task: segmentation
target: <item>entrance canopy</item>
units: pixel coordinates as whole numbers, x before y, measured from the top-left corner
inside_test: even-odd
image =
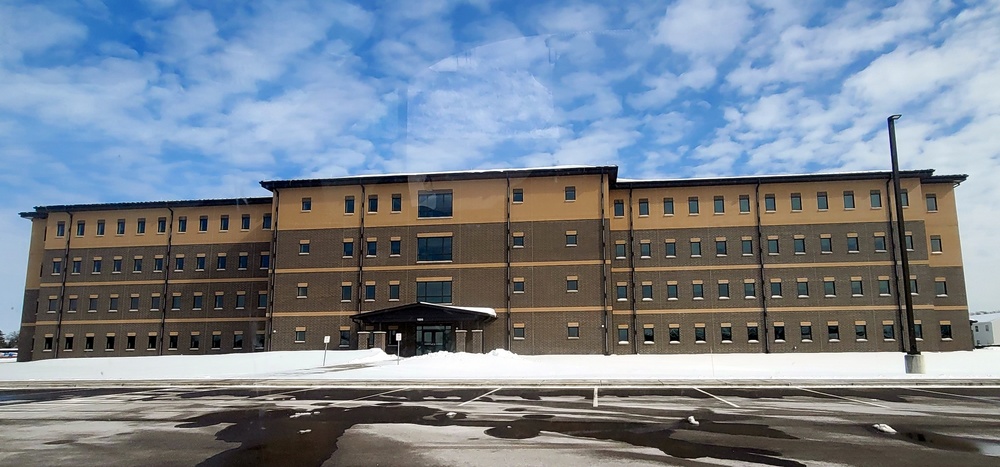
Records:
[[[483,322],[492,320],[496,318],[496,312],[491,308],[453,306],[421,302],[358,314],[352,318],[366,324],[385,323],[422,323],[445,322]]]

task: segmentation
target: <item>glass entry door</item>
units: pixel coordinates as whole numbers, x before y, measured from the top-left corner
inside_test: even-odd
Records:
[[[434,352],[443,351],[454,351],[454,344],[451,325],[432,325],[428,326],[416,326],[416,355],[421,355]]]

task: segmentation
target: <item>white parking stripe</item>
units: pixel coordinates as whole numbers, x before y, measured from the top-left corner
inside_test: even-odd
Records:
[[[481,398],[491,394],[502,389],[502,387],[498,387],[488,392],[462,403],[461,403],[457,405],[462,406],[477,400]]]
[[[405,387],[370,395],[365,396],[350,400],[333,402],[333,406],[342,403],[353,402],[380,396],[409,389],[411,387]]]
[[[997,404],[1000,403],[996,400],[989,399],[980,397],[971,396],[959,394],[955,394],[943,392],[914,388],[904,388],[914,391],[957,397],[970,399],[993,404]]]
[[[869,405],[886,409],[891,409],[890,407],[865,401],[859,400],[822,392],[800,387],[795,388],[804,391],[822,395],[841,399],[853,402],[858,403]]]
[[[699,388],[695,387],[693,389],[709,396],[727,404],[735,408],[739,408],[739,406],[733,403],[705,391]]]
[[[593,403],[593,407],[598,407],[598,387],[594,387]]]

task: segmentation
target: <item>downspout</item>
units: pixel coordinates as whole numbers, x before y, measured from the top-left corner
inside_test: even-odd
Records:
[[[762,312],[762,329],[764,333],[764,353],[770,353],[770,337],[769,332],[767,302],[766,295],[768,292],[765,280],[763,242],[762,222],[760,212],[760,190],[761,180],[757,179],[755,187],[755,203],[756,225],[758,243],[758,272],[761,289],[759,293]]]
[[[268,272],[268,300],[265,311],[266,316],[265,339],[266,350],[270,351],[272,349],[274,329],[273,323],[274,307],[274,293],[276,274],[276,264],[278,257],[277,253],[278,235],[278,216],[280,204],[280,191],[274,187],[273,206],[273,215],[271,228],[272,232],[272,237],[270,249],[270,256]]]
[[[62,334],[61,328],[64,311],[64,305],[67,277],[69,265],[69,256],[72,234],[74,226],[73,221],[74,216],[72,212],[66,211],[69,216],[69,221],[66,232],[66,242],[61,266],[60,283],[60,290],[58,300],[56,333],[54,337],[54,343],[53,348],[54,358],[59,358],[59,352],[61,345],[61,341],[60,337]]]
[[[905,352],[904,331],[904,325],[905,319],[903,313],[903,304],[901,299],[900,292],[903,288],[900,285],[900,279],[898,269],[899,262],[897,257],[895,237],[895,229],[893,225],[892,216],[893,203],[892,197],[888,195],[892,181],[891,177],[886,182],[887,204],[887,210],[886,208],[888,230],[887,235],[889,244],[887,246],[891,254],[892,268],[893,287],[897,313],[898,334],[899,338],[898,340],[900,352]]]
[[[633,210],[633,189],[630,185],[628,198],[629,202],[628,214],[629,218],[628,242],[629,268],[629,279],[631,314],[631,322],[632,346],[633,354],[638,354],[638,333],[636,328],[637,324],[636,301],[635,274],[634,239]]]
[[[358,271],[357,277],[358,281],[357,295],[358,299],[357,306],[357,314],[361,313],[362,304],[364,299],[364,288],[363,275],[364,259],[367,253],[367,241],[365,235],[365,214],[368,208],[368,203],[365,184],[361,184],[360,222]]]
[[[506,221],[505,244],[505,269],[506,273],[505,282],[506,331],[506,350],[512,350],[512,321],[511,298],[511,282],[512,278],[511,261],[511,250],[512,246],[511,233],[511,189],[510,176],[509,172],[505,172],[506,178],[506,197],[505,217]]]
[[[610,355],[609,342],[608,336],[609,330],[609,324],[608,301],[609,297],[608,288],[607,240],[607,222],[605,210],[605,182],[606,176],[605,169],[602,167],[601,172],[600,193],[599,197],[600,225],[599,244],[600,250],[602,293],[602,325],[603,351],[604,355]]]
[[[166,313],[167,307],[167,299],[169,288],[170,271],[172,270],[171,262],[172,246],[172,239],[174,212],[172,208],[167,206],[170,215],[167,230],[168,236],[166,253],[164,259],[164,280],[162,290],[160,308],[161,317],[160,324],[159,335],[158,355],[163,355]]]

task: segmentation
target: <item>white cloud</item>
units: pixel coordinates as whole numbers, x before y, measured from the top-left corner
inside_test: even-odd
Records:
[[[543,6],[537,13],[536,20],[538,31],[543,34],[552,33],[575,33],[601,31],[605,30],[608,20],[608,12],[603,8],[595,4],[581,3],[572,3],[556,6],[551,4]]]
[[[704,1],[700,0],[680,0],[667,9],[666,15],[660,23],[654,41],[668,46],[678,52],[688,54],[693,58],[703,59],[715,62],[729,55],[739,44],[752,27],[751,17],[752,11],[747,3],[739,1],[717,0]]]
[[[0,63],[19,60],[25,55],[32,55],[47,51],[56,46],[71,47],[74,43],[83,39],[87,34],[87,28],[77,21],[55,13],[41,6],[8,4],[0,4]]]

